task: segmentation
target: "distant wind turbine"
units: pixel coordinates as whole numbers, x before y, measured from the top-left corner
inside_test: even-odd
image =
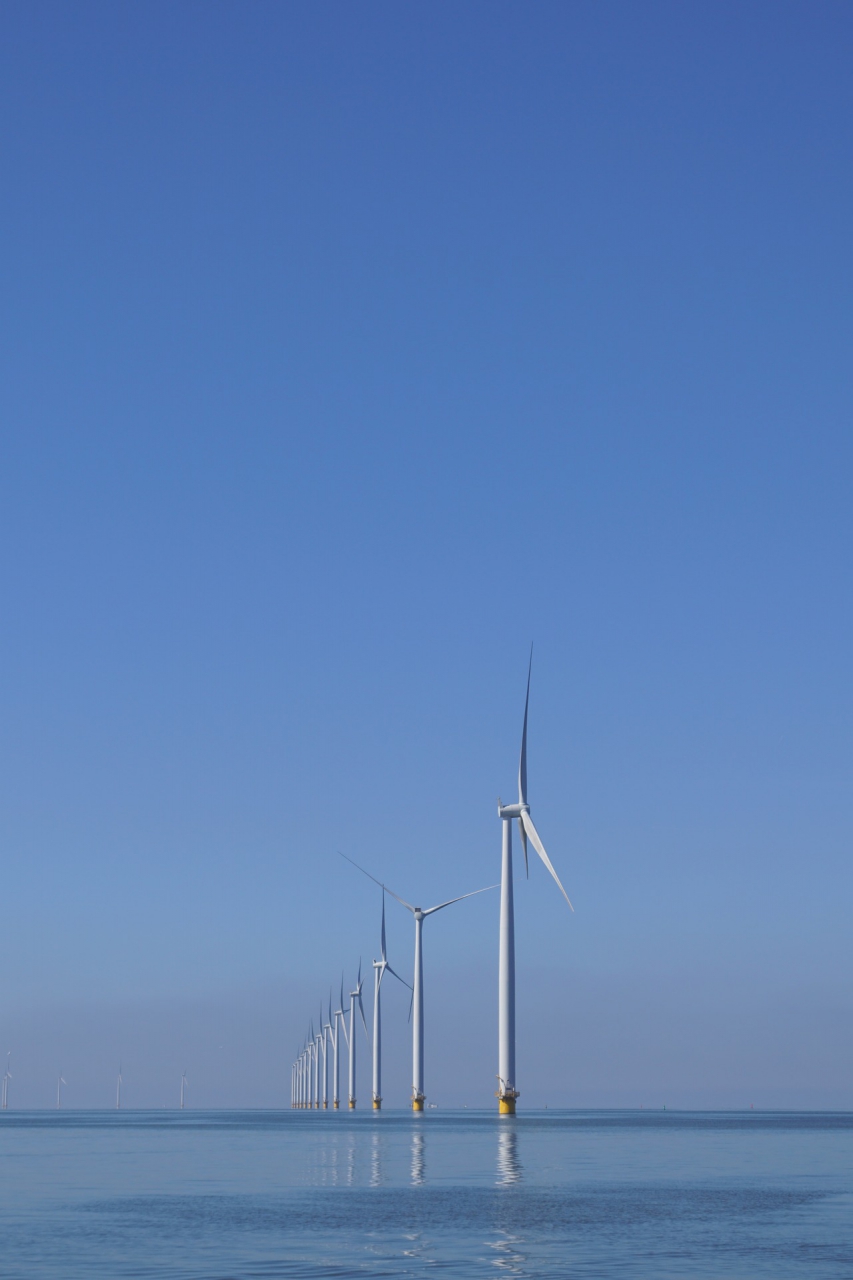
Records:
[[[350,1016],[348,1045],[349,1053],[348,1094],[348,1103],[349,1109],[356,1109],[356,1063],[355,1006],[357,1002],[364,1030],[366,1041],[368,1037],[361,993],[363,985],[363,980],[361,976],[361,961],[360,959],[356,988],[350,992]]]
[[[333,1109],[339,1109],[340,1101],[340,1067],[339,1063],[340,1053],[340,1035],[343,1034],[344,1042],[348,1045],[344,1007],[343,977],[342,975],[340,990],[339,1006],[334,1013],[333,1068]]]
[[[116,1101],[116,1109],[121,1109],[121,1097],[122,1075],[122,1066],[120,1061],[119,1073],[117,1078]]]
[[[342,855],[413,914],[415,925],[415,941],[413,1007],[413,1064],[412,1109],[419,1112],[423,1111],[425,1099],[424,1086],[424,1030],[422,928],[424,919],[438,911],[465,899],[498,887],[494,884],[426,909],[411,905],[347,856]]]
[[[373,961],[374,975],[373,1053],[373,1109],[381,1110],[381,985],[385,972],[389,972],[411,991],[413,989],[396,972],[387,961],[385,918],[385,889],[382,893],[382,905],[380,951],[380,961]]]
[[[12,1079],[10,1068],[11,1051],[8,1052],[6,1069],[2,1081],[2,1109],[6,1111],[8,1102],[8,1081]]]
[[[497,1093],[500,1114],[515,1114],[518,1095],[515,1052],[515,966],[512,855],[512,821],[517,818],[526,868],[528,868],[527,843],[528,838],[565,897],[570,908],[574,910],[566,892],[545,850],[531,818],[527,794],[527,732],[532,652],[531,648],[518,775],[519,800],[517,804],[504,806],[498,800],[498,814],[503,824],[499,956],[499,1089]]]
[[[60,1072],[57,1085],[57,1109],[61,1109],[61,1088],[63,1084],[67,1084],[61,1072]]]
[[[188,1087],[187,1074],[185,1070],[181,1075],[180,1096],[180,1108],[181,1110],[185,1109],[185,1092]]]

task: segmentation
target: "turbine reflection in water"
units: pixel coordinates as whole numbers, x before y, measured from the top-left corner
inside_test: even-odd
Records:
[[[425,1180],[425,1135],[419,1128],[413,1132],[411,1154],[411,1178],[414,1185],[422,1185]]]
[[[520,1183],[522,1179],[522,1166],[518,1155],[517,1136],[515,1125],[511,1123],[508,1127],[502,1123],[498,1131],[497,1164],[496,1186],[510,1186]]]
[[[370,1186],[375,1187],[381,1185],[382,1179],[380,1135],[374,1131],[371,1138],[371,1163]]]

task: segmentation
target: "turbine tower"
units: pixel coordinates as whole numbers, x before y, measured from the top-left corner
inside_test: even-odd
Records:
[[[498,814],[502,821],[502,855],[499,960],[499,1089],[497,1093],[500,1115],[514,1115],[518,1096],[515,1054],[515,963],[512,855],[512,821],[517,818],[526,868],[528,864],[527,844],[528,838],[560,889],[572,911],[572,905],[546,852],[530,816],[530,808],[527,798],[527,732],[532,652],[531,648],[519,765],[518,783],[519,799],[517,804],[504,806],[498,800]]]
[[[413,914],[415,925],[415,941],[413,1007],[413,1064],[412,1109],[418,1112],[423,1111],[425,1099],[424,1086],[424,1024],[423,991],[422,928],[424,919],[438,911],[467,898],[498,887],[494,884],[426,909],[408,903],[347,856],[342,855]]]
[[[122,1074],[122,1066],[120,1062],[119,1072],[117,1078],[116,1101],[116,1108],[117,1110],[121,1108],[121,1096]]]
[[[11,1052],[9,1051],[7,1058],[7,1064],[5,1072],[2,1079],[2,1109],[6,1111],[8,1102],[8,1081],[12,1079],[10,1068],[10,1064]]]
[[[374,975],[373,1055],[373,1109],[381,1110],[381,997],[380,992],[382,980],[386,971],[389,972],[411,991],[412,988],[393,969],[387,961],[385,918],[385,892],[383,888],[382,899],[381,936],[381,960],[373,961]]]
[[[365,1036],[367,1040],[367,1030],[361,994],[363,985],[363,980],[361,976],[361,962],[360,960],[356,986],[355,990],[350,992],[350,1018],[348,1047],[349,1051],[348,1094],[348,1103],[349,1109],[356,1109],[356,1091],[355,1006],[357,1001],[364,1029]]]
[[[339,1007],[334,1013],[333,1068],[333,1109],[339,1109],[340,1103],[340,1036],[343,1032],[344,1042],[348,1045],[344,1007],[343,977],[342,975],[340,990]]]
[[[63,1084],[67,1084],[61,1072],[60,1072],[57,1085],[57,1109],[61,1109],[61,1088]]]
[[[185,1107],[185,1092],[188,1086],[186,1071],[184,1071],[181,1076],[180,1095],[180,1108],[182,1111]]]

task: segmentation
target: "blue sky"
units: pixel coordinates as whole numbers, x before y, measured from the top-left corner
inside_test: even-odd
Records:
[[[540,865],[518,889],[519,1077],[528,1103],[853,1106],[851,604],[852,13],[846,4],[26,4],[6,7],[2,48],[2,466],[0,1047],[14,1051],[17,1105],[50,1105],[61,1067],[69,1106],[108,1103],[120,1057],[128,1103],[163,1105],[186,1067],[197,1105],[286,1102],[290,1062],[320,995],[378,949],[378,899],[335,850],[362,860],[404,896],[432,902],[497,880],[501,845],[495,798],[514,793],[528,647],[534,641],[529,787],[536,822],[577,910],[572,917]],[[427,925],[427,1092],[438,1101],[490,1105],[496,1058],[497,894],[452,908]],[[389,998],[387,1097],[402,1104],[409,1091],[404,1000]],[[410,920],[389,910],[391,958],[410,967]]]

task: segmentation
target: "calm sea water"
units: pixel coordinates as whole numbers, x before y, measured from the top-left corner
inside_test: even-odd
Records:
[[[153,1276],[181,1280],[287,1277],[618,1277],[853,1278],[853,1116],[835,1114],[542,1112],[502,1120],[483,1112],[287,1113],[0,1113],[0,1275],[31,1280]]]

